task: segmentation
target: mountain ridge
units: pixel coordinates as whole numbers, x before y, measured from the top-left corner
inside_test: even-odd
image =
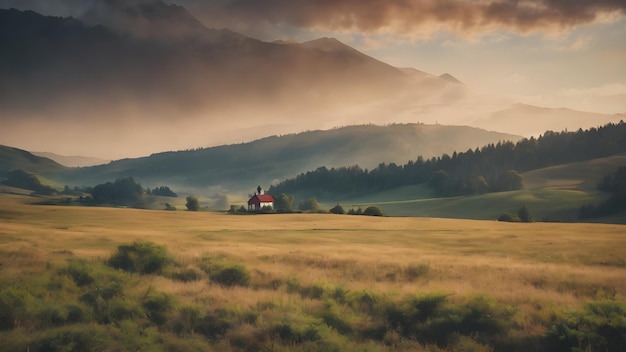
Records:
[[[45,176],[62,184],[90,185],[125,177],[133,177],[147,186],[159,186],[164,184],[179,189],[246,189],[258,184],[267,185],[320,166],[335,167],[358,164],[365,168],[372,168],[381,163],[403,163],[420,155],[425,157],[438,156],[444,153],[475,148],[484,144],[507,140],[518,140],[520,136],[490,132],[472,127],[413,124],[398,124],[386,126],[368,125],[351,126],[329,130],[310,131],[279,136],[275,135],[250,142],[183,151],[173,151],[157,153],[145,157],[116,160],[104,165],[74,169]]]

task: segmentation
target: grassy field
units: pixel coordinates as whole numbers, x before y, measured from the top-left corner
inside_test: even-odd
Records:
[[[217,213],[30,205],[31,197],[1,194],[0,199],[0,311],[10,308],[12,313],[0,313],[0,344],[11,350],[60,350],[69,343],[73,350],[131,350],[301,351],[538,350],[558,350],[557,329],[589,314],[590,304],[609,305],[611,312],[617,311],[619,344],[625,339],[626,281],[626,228],[621,225],[535,223],[527,224],[428,218],[388,218],[310,214],[238,216]],[[155,274],[126,273],[105,264],[119,247],[140,240],[165,246],[172,261]],[[232,267],[248,275],[248,282],[230,285],[220,280],[220,273]],[[608,345],[590,333],[575,342],[594,351]],[[102,293],[114,281],[120,291],[109,297]],[[73,309],[82,312],[81,319],[71,320]],[[155,301],[166,307],[155,311]]]
[[[616,156],[558,166],[537,170],[523,174],[525,186],[523,190],[517,191],[492,193],[472,196],[437,198],[430,188],[425,185],[409,186],[360,197],[343,200],[339,202],[346,208],[366,207],[370,205],[376,205],[382,208],[385,213],[392,216],[415,216],[494,220],[505,212],[516,214],[520,207],[526,206],[536,220],[577,222],[581,205],[596,204],[607,199],[609,195],[595,189],[605,175],[614,173],[619,166],[626,165],[626,155]],[[597,220],[606,223],[626,223],[626,214],[603,218]]]

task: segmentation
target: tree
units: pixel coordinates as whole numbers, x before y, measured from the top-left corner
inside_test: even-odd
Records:
[[[438,170],[434,172],[433,173],[430,179],[429,185],[439,193],[444,193],[449,179],[448,173],[442,170]]]
[[[363,211],[363,215],[372,216],[383,216],[383,212],[382,211],[379,207],[375,206],[370,206]]]
[[[141,202],[144,196],[145,192],[141,184],[136,182],[131,176],[127,178],[118,179],[114,182],[108,182],[95,186],[91,192],[95,203],[106,203],[117,204],[134,205]]]
[[[289,212],[293,210],[293,206],[294,198],[292,195],[287,195],[284,193],[282,193],[274,199],[274,208],[279,212]]]
[[[524,187],[523,178],[517,171],[513,170],[508,170],[498,178],[497,187],[498,185],[498,191],[506,191],[519,190]]]
[[[151,194],[156,196],[173,197],[177,197],[177,194],[171,190],[168,186],[162,186],[155,188],[152,190],[148,189],[148,194]]]
[[[317,212],[321,211],[320,210],[320,205],[316,198],[315,197],[311,197],[307,199],[300,202],[298,206],[298,209],[302,211]]]
[[[331,208],[329,212],[333,214],[345,214],[345,211],[338,203],[335,207]]]
[[[521,222],[533,222],[533,219],[529,211],[526,207],[527,206],[523,206],[519,209],[518,214],[518,216]]]
[[[186,199],[186,206],[189,212],[190,211],[198,211],[199,209],[199,202],[197,197],[193,196],[188,196]]]

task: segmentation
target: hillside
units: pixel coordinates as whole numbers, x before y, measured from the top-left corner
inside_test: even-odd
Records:
[[[581,128],[586,129],[599,126],[611,122],[616,123],[626,118],[625,114],[617,114],[613,115],[579,111],[565,108],[545,108],[523,104],[516,104],[507,109],[491,113],[486,117],[469,122],[473,126],[502,132],[523,134],[524,137],[537,136],[547,131],[553,131],[558,132],[566,130],[575,131]]]
[[[99,165],[108,163],[111,161],[103,159],[85,156],[73,156],[59,155],[54,153],[46,152],[32,152],[34,155],[50,159],[64,166],[71,167],[83,167]]]
[[[26,151],[15,148],[0,145],[0,176],[7,172],[7,171],[19,169],[31,173],[37,174],[58,173],[62,173],[68,170],[65,166],[59,164],[47,158],[34,155]]]
[[[340,201],[344,207],[365,207],[371,205],[380,206],[388,216],[411,216],[494,220],[504,212],[515,214],[521,206],[526,206],[536,220],[564,221],[577,221],[581,205],[595,204],[608,198],[609,194],[598,191],[596,187],[602,180],[605,175],[614,173],[618,167],[626,165],[626,154],[609,157],[539,169],[522,174],[526,186],[523,190],[457,197],[440,198],[426,185],[414,185],[371,194],[365,196],[348,198]],[[594,219],[594,221],[626,224],[626,214],[622,213],[611,217]]]
[[[495,144],[489,144],[475,149],[447,154],[434,158],[419,158],[410,160],[406,164],[398,165],[393,163],[383,164],[372,170],[366,170],[350,167],[343,167],[336,169],[319,168],[299,175],[272,186],[270,191],[276,194],[291,194],[305,198],[313,196],[326,200],[350,196],[362,195],[409,185],[428,184],[440,196],[444,197],[518,190],[523,187],[523,181],[519,173],[575,162],[584,161],[626,153],[626,124],[622,121],[617,124],[610,124],[597,128],[572,132],[547,132],[538,138],[525,138],[515,143],[508,141]]]
[[[146,186],[165,184],[179,189],[204,189],[214,187],[220,190],[224,189],[245,194],[259,184],[266,186],[305,171],[322,166],[333,167],[348,165],[358,165],[364,168],[372,168],[383,162],[403,163],[420,155],[430,157],[459,150],[465,150],[489,143],[495,143],[506,140],[519,140],[519,136],[490,132],[469,127],[457,126],[407,124],[385,126],[367,125],[344,127],[326,131],[312,131],[281,136],[273,136],[247,143],[186,151],[160,153],[142,158],[118,160],[105,165],[78,169],[54,175],[61,183],[91,185],[120,178],[132,176]]]

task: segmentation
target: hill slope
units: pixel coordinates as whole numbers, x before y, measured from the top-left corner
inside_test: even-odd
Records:
[[[581,128],[586,129],[603,125],[610,122],[618,122],[626,117],[624,114],[620,114],[612,115],[578,111],[565,108],[551,109],[522,104],[516,104],[505,110],[495,112],[484,118],[476,120],[470,123],[473,126],[497,131],[522,134],[526,137],[537,136],[549,130],[557,132],[567,130],[574,131]]]
[[[469,127],[433,125],[408,124],[384,126],[367,125],[346,127],[325,131],[313,131],[287,135],[269,137],[248,143],[187,151],[161,153],[142,158],[118,160],[105,165],[79,169],[54,176],[72,184],[93,184],[118,178],[131,176],[147,185],[167,184],[178,189],[189,187],[196,189],[217,186],[233,190],[251,190],[258,184],[269,186],[269,184],[320,166],[333,167],[357,164],[364,168],[372,168],[383,162],[403,163],[420,155],[430,157],[506,140],[519,140],[519,136],[490,132]]]
[[[626,154],[609,157],[545,168],[524,173],[525,189],[517,191],[492,193],[472,196],[441,198],[435,198],[434,192],[426,185],[409,186],[359,197],[345,199],[341,201],[344,207],[365,207],[371,205],[379,205],[387,215],[398,216],[411,216],[494,220],[504,212],[515,214],[521,206],[526,206],[536,220],[569,221],[577,221],[581,205],[595,204],[608,198],[609,194],[598,191],[596,187],[602,180],[605,175],[614,173],[619,166],[626,165]],[[615,216],[594,220],[605,222],[626,223],[626,214],[619,214]]]
[[[6,146],[0,145],[0,176],[8,171],[19,169],[30,173],[39,174],[54,173],[65,172],[69,169],[47,158],[34,155],[26,151],[19,149]]]

